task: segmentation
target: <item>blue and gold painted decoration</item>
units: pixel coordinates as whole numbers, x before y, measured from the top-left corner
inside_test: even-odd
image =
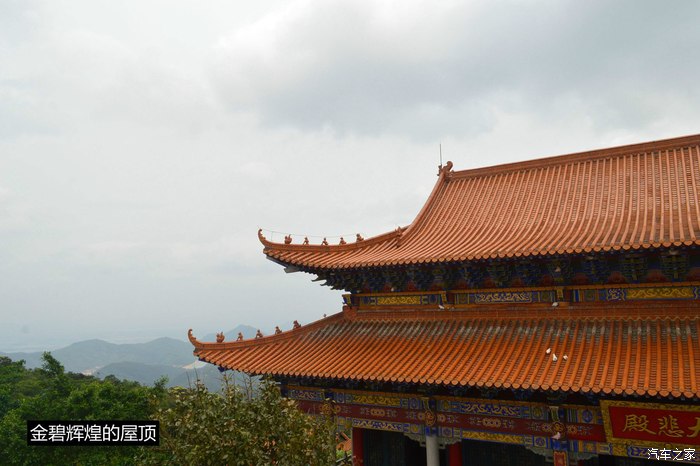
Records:
[[[355,428],[369,429],[393,432],[406,433],[412,433],[411,424],[407,423],[384,421],[379,420],[361,419],[352,418],[351,422],[351,426]]]
[[[325,401],[325,398],[323,390],[315,389],[289,388],[286,396],[287,398],[299,401],[314,401],[321,402]]]
[[[424,400],[417,396],[391,394],[379,392],[368,392],[360,391],[338,390],[333,392],[333,398],[336,403],[361,405],[366,406],[377,406],[391,408],[398,408],[414,410],[425,410]]]
[[[653,285],[655,286],[619,287],[591,287],[576,289],[572,289],[572,302],[584,302],[603,301],[610,302],[632,300],[651,300],[664,299],[689,300],[700,299],[700,287],[690,285],[684,286]]]
[[[391,293],[358,294],[360,308],[379,308],[403,306],[424,306],[436,308],[446,302],[446,292],[440,292],[414,293],[409,292]]]
[[[556,289],[536,290],[494,290],[482,291],[478,290],[463,292],[454,292],[455,305],[491,304],[500,303],[551,303],[560,299]]]

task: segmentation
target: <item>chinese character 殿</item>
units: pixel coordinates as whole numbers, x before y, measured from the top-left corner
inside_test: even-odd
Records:
[[[643,431],[655,435],[656,433],[648,429],[648,424],[649,422],[646,415],[637,416],[633,414],[627,414],[625,420],[625,425],[622,431],[634,431],[639,432]]]

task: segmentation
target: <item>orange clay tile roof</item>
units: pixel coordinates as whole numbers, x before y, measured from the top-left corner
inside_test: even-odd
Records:
[[[267,337],[239,342],[201,343],[190,334],[195,354],[202,360],[233,370],[282,377],[307,377],[337,380],[353,380],[494,388],[548,390],[588,393],[652,395],[670,397],[700,397],[700,319],[697,302],[660,301],[652,303],[617,303],[616,309],[625,311],[610,315],[608,305],[577,305],[575,309],[536,305],[490,307],[486,310],[434,311],[357,311],[350,309],[303,327]]]
[[[310,268],[347,268],[443,261],[460,261],[488,258],[573,253],[700,244],[700,135],[685,137],[464,171],[450,172],[452,164],[443,169],[430,197],[411,225],[361,242],[330,246],[272,243],[259,234],[266,255],[279,262]]]

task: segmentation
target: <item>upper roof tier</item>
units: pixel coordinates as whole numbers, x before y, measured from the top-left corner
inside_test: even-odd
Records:
[[[438,181],[422,210],[408,227],[350,244],[332,245],[279,244],[269,241],[259,232],[266,256],[276,261],[304,268],[321,269],[346,268],[471,260],[687,245],[700,244],[700,135],[689,136],[463,171],[452,171],[452,163],[441,169]]]

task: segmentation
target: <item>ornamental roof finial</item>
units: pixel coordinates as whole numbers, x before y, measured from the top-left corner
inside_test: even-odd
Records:
[[[284,239],[284,244],[286,244],[287,245],[292,243],[292,236],[290,235],[286,235]]]
[[[324,237],[322,243],[320,244],[326,246],[328,245],[328,241],[327,241],[326,237]]]
[[[217,343],[221,343],[225,340],[225,336],[223,332],[220,332],[216,334],[216,341]]]
[[[282,331],[279,327],[280,326],[276,326],[275,329],[275,334],[277,335],[283,332]]]
[[[447,161],[446,165],[442,167],[441,168],[441,172],[447,174],[452,170],[453,166],[453,162],[451,161]]]
[[[235,341],[242,341],[244,338],[243,334],[241,333],[243,332],[238,332],[237,340]]]
[[[262,332],[258,328],[255,338],[258,339],[263,337],[263,336]]]

